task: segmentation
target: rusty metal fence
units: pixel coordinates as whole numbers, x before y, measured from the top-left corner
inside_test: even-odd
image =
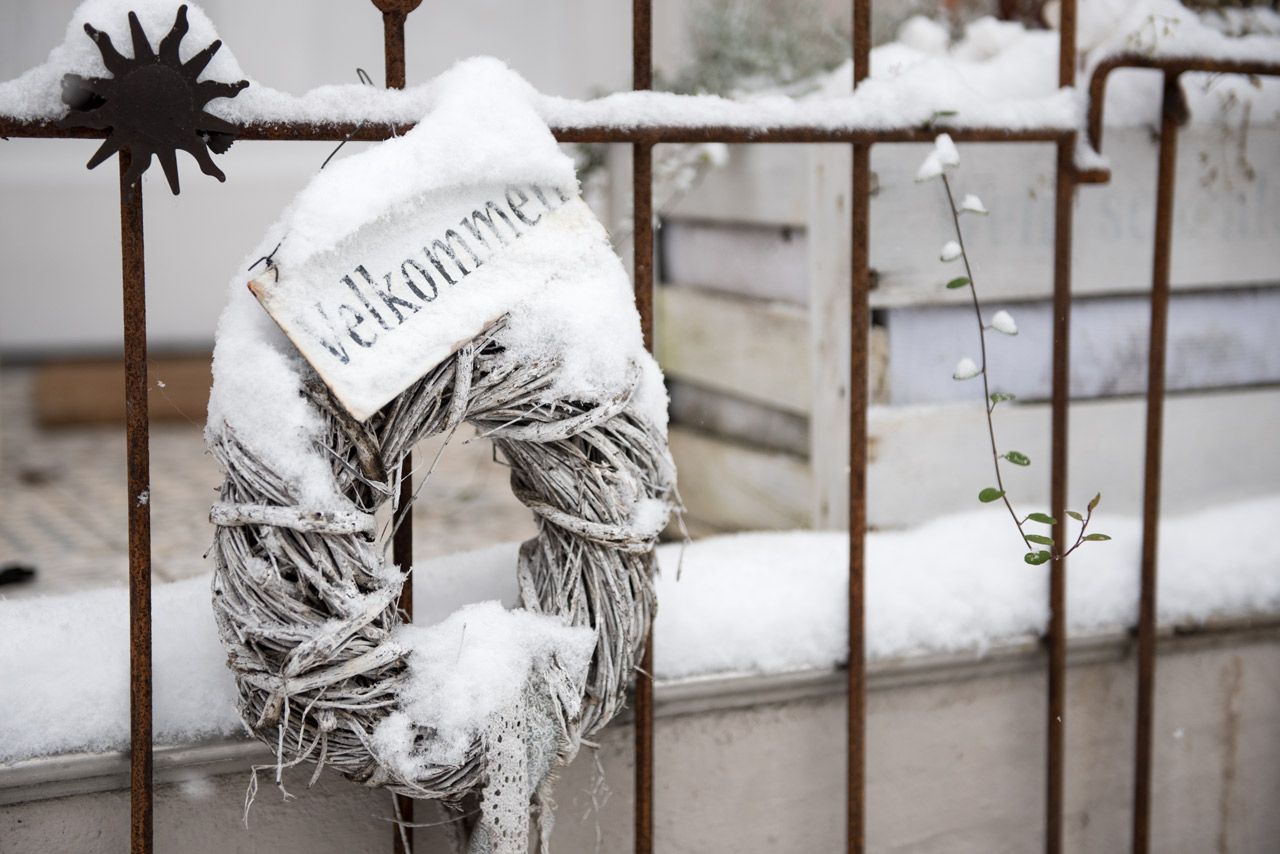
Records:
[[[634,127],[552,127],[560,142],[631,144],[633,155],[634,286],[646,347],[653,348],[654,242],[652,187],[653,147],[661,143],[840,143],[853,147],[849,421],[849,626],[846,849],[853,854],[865,851],[866,674],[864,636],[864,581],[867,492],[868,337],[869,333],[871,145],[931,141],[939,129],[915,126],[866,128],[649,125]],[[1178,77],[1185,72],[1280,75],[1280,63],[1227,61],[1210,57],[1159,58],[1137,54],[1111,57],[1096,68],[1088,84],[1088,142],[1097,150],[1102,140],[1102,111],[1108,74],[1119,68],[1158,69],[1164,78],[1157,191],[1149,364],[1144,497],[1132,846],[1134,854],[1147,854],[1149,842],[1156,624],[1156,582],[1166,343],[1177,130],[1184,111]],[[130,151],[119,151],[121,248],[128,451],[132,852],[152,851],[152,705],[150,520],[149,477],[143,204],[140,178],[130,175]],[[1077,168],[1077,131],[1056,128],[946,127],[956,142],[1051,143],[1056,145],[1051,450],[1051,513],[1057,520],[1067,519],[1068,399],[1071,294],[1072,202],[1077,185],[1109,181],[1107,171]],[[1058,560],[1050,568],[1050,623],[1043,641],[1047,653],[1045,852],[1058,854],[1063,847],[1066,634],[1065,561]],[[652,644],[650,636],[634,689],[635,741],[634,852],[648,854],[654,850],[654,790]],[[366,122],[333,124],[262,120],[234,128],[241,140],[298,141],[384,140],[410,127]],[[372,0],[384,18],[386,86],[405,86],[405,20],[423,0]],[[644,90],[652,86],[652,0],[633,0],[633,89]],[[105,138],[112,129],[85,129],[0,115],[0,138]],[[869,76],[871,0],[851,0],[854,91]],[[1076,63],[1076,0],[1061,1],[1059,86],[1074,87]],[[412,564],[412,530],[405,524],[394,537],[393,560],[402,568]],[[407,460],[400,513],[406,513],[411,497]],[[412,799],[399,802],[402,818],[412,821]],[[411,614],[411,586],[405,585],[402,606]],[[1055,541],[1066,541],[1062,521],[1054,528]],[[393,833],[392,847],[403,852],[402,834]]]

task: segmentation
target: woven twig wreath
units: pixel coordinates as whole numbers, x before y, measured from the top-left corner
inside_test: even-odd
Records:
[[[559,615],[566,624],[592,628],[598,639],[581,697],[567,697],[565,683],[534,685],[526,702],[543,707],[557,727],[557,760],[565,761],[621,708],[655,610],[652,545],[666,514],[643,531],[636,505],[645,498],[671,502],[675,474],[663,432],[631,402],[641,373],[637,366],[624,393],[600,403],[547,399],[559,369],[557,363],[514,364],[503,352],[504,321],[499,321],[362,424],[349,417],[316,379],[306,382],[304,392],[327,420],[326,447],[336,484],[359,510],[345,513],[312,511],[298,505],[285,479],[265,466],[225,425],[210,438],[210,449],[226,473],[220,500],[210,515],[216,525],[214,610],[239,690],[241,715],[252,731],[275,749],[282,765],[309,761],[333,767],[354,781],[412,796],[457,799],[485,787],[492,745],[482,733],[459,766],[435,766],[413,779],[381,760],[369,734],[397,706],[396,687],[406,674],[405,652],[389,639],[400,621],[395,604],[404,578],[383,560],[388,531],[376,532],[374,512],[397,494],[392,481],[404,457],[418,440],[470,423],[491,438],[510,466],[513,493],[536,514],[539,534],[519,549],[520,606],[535,613]]]

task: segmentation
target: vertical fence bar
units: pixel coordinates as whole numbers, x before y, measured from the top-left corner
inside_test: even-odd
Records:
[[[408,574],[413,564],[412,486],[413,454],[411,450],[404,457],[401,468],[397,510],[394,516],[392,548],[393,561],[402,573]],[[415,4],[408,4],[409,8],[383,9],[385,80],[387,88],[403,89],[406,83],[405,50],[405,23],[408,12]],[[414,820],[414,799],[405,795],[394,794],[398,822],[404,823],[393,827],[393,854],[412,854],[414,846],[414,833],[411,825]],[[398,602],[398,607],[405,622],[413,622],[413,580],[410,576],[403,585]]]
[[[1143,507],[1143,539],[1141,563],[1141,589],[1138,634],[1138,665],[1133,826],[1133,854],[1147,854],[1149,847],[1153,709],[1154,695],[1158,526],[1160,514],[1161,470],[1168,304],[1177,146],[1177,126],[1182,104],[1178,72],[1165,70],[1158,168],[1147,400],[1147,421]]]
[[[652,158],[653,144],[649,142],[633,143],[633,217],[634,281],[635,297],[646,348],[653,352],[654,244],[652,197]],[[651,0],[633,0],[633,90],[646,90],[652,87],[652,33]],[[646,643],[646,651],[652,647]]]
[[[850,367],[849,528],[849,636],[847,738],[847,849],[850,854],[862,854],[865,844],[865,733],[866,729],[865,646],[865,604],[864,589],[865,561],[868,371],[867,346],[869,331],[869,213],[870,144],[861,143],[853,145],[852,241],[852,283]]]
[[[847,762],[847,809],[846,842],[848,854],[862,854],[865,848],[865,619],[864,579],[865,565],[868,370],[870,260],[869,256],[870,190],[870,143],[854,143],[852,154],[851,222],[851,270],[849,428],[849,524]],[[852,44],[855,89],[869,74],[871,0],[854,0]]]
[[[413,455],[411,451],[406,454],[401,467],[397,509],[394,515],[392,547],[394,564],[404,573],[408,573],[413,564],[412,485]],[[414,829],[410,826],[414,821],[414,799],[405,795],[393,794],[398,820],[401,824],[393,825],[393,854],[412,854],[414,847]],[[413,622],[413,577],[406,578],[397,605],[405,622]]]
[[[1061,142],[1057,144],[1057,173],[1055,207],[1054,315],[1051,439],[1051,513],[1057,521],[1053,528],[1053,539],[1063,549],[1067,541],[1066,521],[1068,463],[1069,340],[1070,330],[1073,176],[1073,143]],[[1050,620],[1046,640],[1048,655],[1045,851],[1049,854],[1061,854],[1063,841],[1065,724],[1066,720],[1066,559],[1051,561],[1049,568]]]
[[[1053,537],[1060,550],[1067,544],[1066,513],[1068,488],[1069,362],[1073,212],[1075,188],[1074,153],[1076,139],[1075,134],[1057,143],[1053,288],[1054,313],[1051,434],[1051,513],[1057,522],[1053,527]],[[1061,854],[1063,842],[1065,733],[1066,719],[1066,560],[1062,559],[1049,563],[1050,619],[1046,641],[1048,653],[1045,854]],[[1076,26],[1076,0],[1063,0],[1060,11],[1059,86],[1074,86]]]
[[[149,479],[149,423],[147,393],[147,353],[142,182],[140,177],[132,186],[125,182],[131,159],[127,149],[119,153],[121,238],[126,414],[130,629],[131,845],[132,854],[150,854],[153,847],[152,658],[150,504]]]
[[[653,628],[651,624],[635,684],[635,778],[634,851],[638,854],[653,854],[653,660]],[[633,143],[633,218],[634,286],[637,309],[640,316],[644,345],[652,353],[654,344],[653,314],[654,286],[653,258],[654,250],[652,195],[652,143]],[[652,0],[633,0],[633,90],[648,90],[652,84]]]
[[[384,52],[386,88],[404,89],[406,76],[405,61],[405,25],[407,13],[398,9],[383,12],[384,36]]]

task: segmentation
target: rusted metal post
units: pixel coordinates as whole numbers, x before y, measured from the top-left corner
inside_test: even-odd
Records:
[[[858,143],[853,146],[852,239],[851,269],[852,275],[850,372],[849,523],[849,624],[847,739],[847,849],[850,854],[861,854],[865,847],[865,735],[866,731],[865,620],[865,563],[867,435],[869,298],[870,144]]]
[[[653,854],[654,739],[653,724],[653,629],[651,625],[635,684],[634,696],[635,710],[634,851],[638,854]],[[654,279],[653,268],[654,246],[652,196],[652,164],[653,142],[633,143],[633,213],[634,291],[645,347],[652,353],[654,344]],[[652,84],[652,0],[633,0],[633,90],[648,90]]]
[[[421,4],[422,0],[372,0],[373,4],[382,12],[384,29],[384,51],[386,88],[405,88],[405,23],[408,15]]]
[[[124,181],[132,159],[127,149],[119,153],[122,276],[126,405],[130,631],[131,843],[132,854],[151,854],[153,843],[152,658],[149,456],[149,425],[147,391],[147,352],[142,184],[140,177],[132,187]]]
[[[385,79],[387,88],[403,89],[406,84],[405,53],[405,24],[408,14],[420,4],[421,0],[374,0],[375,5],[383,12]],[[392,546],[393,561],[402,573],[408,574],[413,564],[412,488],[413,454],[411,450],[404,458],[401,468],[397,510],[394,518]],[[412,827],[396,826],[393,830],[393,854],[413,854],[413,831]],[[410,576],[405,582],[398,601],[398,607],[405,622],[413,622],[413,580]],[[399,820],[406,825],[412,824],[414,817],[414,799],[403,795],[394,795]]]
[[[402,573],[408,573],[413,564],[412,488],[413,454],[409,451],[403,460],[397,510],[394,516],[394,532],[392,541],[393,561]],[[393,854],[412,854],[414,836],[412,827],[398,825],[393,828]],[[413,622],[413,578],[410,574],[403,585],[398,604],[403,619],[407,622]],[[396,794],[397,819],[406,826],[414,822],[414,799],[408,796]]]
[[[405,47],[404,42],[406,17],[403,13],[383,12],[384,30],[385,78],[387,88],[403,89],[405,85]]]
[[[634,286],[636,304],[640,319],[645,347],[652,353],[654,344],[654,240],[652,196],[652,166],[653,144],[647,142],[633,143],[633,190],[634,208],[633,212]]]
[[[852,146],[851,229],[851,273],[849,427],[849,517],[847,767],[846,843],[849,854],[861,854],[865,849],[865,742],[866,738],[865,621],[864,577],[865,563],[868,369],[870,258],[870,143],[860,142]],[[853,0],[853,41],[854,89],[869,75],[871,0]]]
[[[1068,460],[1069,386],[1069,349],[1071,300],[1072,200],[1075,187],[1072,175],[1074,143],[1062,142],[1057,145],[1057,173],[1055,207],[1054,316],[1051,437],[1051,513],[1057,521],[1053,528],[1053,539],[1060,549],[1068,542],[1066,524]],[[1046,640],[1048,655],[1048,672],[1045,851],[1049,854],[1061,854],[1063,839],[1064,784],[1064,735],[1066,720],[1066,559],[1051,561],[1049,569],[1050,619]]]
[[[1076,138],[1073,134],[1057,142],[1053,291],[1054,317],[1052,379],[1051,454],[1051,515],[1058,521],[1053,527],[1053,537],[1060,550],[1067,542],[1069,418],[1071,276],[1073,225],[1073,202],[1075,191],[1074,153]],[[1063,844],[1066,702],[1066,560],[1062,559],[1049,563],[1050,619],[1046,641],[1048,654],[1048,695],[1047,702],[1045,851],[1049,854],[1061,854]],[[1060,17],[1059,86],[1074,86],[1076,22],[1076,0],[1063,0]]]
[[[1159,150],[1149,356],[1140,605],[1138,632],[1138,665],[1133,830],[1133,854],[1148,854],[1149,845],[1155,657],[1158,526],[1160,514],[1162,445],[1170,265],[1177,152],[1177,128],[1182,106],[1178,72],[1166,70],[1164,74],[1163,101]]]

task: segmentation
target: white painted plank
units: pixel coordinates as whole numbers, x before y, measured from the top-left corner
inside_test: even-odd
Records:
[[[691,288],[667,286],[656,289],[655,326],[658,358],[664,370],[673,377],[792,412],[807,413],[810,404],[809,321],[806,309],[783,303],[768,303]]]
[[[909,526],[937,516],[982,509],[975,496],[993,480],[986,424],[980,406],[873,407],[869,417],[870,445],[868,524],[882,529]],[[1276,453],[1276,436],[1280,435],[1280,389],[1172,396],[1166,402],[1162,511],[1176,514],[1274,492],[1280,483],[1280,453]],[[765,454],[673,430],[682,496],[696,496],[697,507],[713,507],[719,528],[795,527],[809,516],[812,476],[804,465],[785,455]],[[1102,514],[1140,515],[1146,403],[1141,397],[1079,403],[1072,406],[1069,501],[1082,505],[1097,492],[1103,493]],[[1000,406],[995,424],[1000,450],[1020,450],[1034,461],[1026,470],[1010,466],[1006,483],[1017,505],[1028,512],[1048,507],[1050,408],[1047,404]]]
[[[810,474],[807,463],[801,458],[786,453],[766,451],[735,444],[688,429],[672,427],[668,441],[679,472],[678,487],[690,521],[701,531],[731,531],[749,529],[792,529],[809,527]]]
[[[670,423],[689,427],[733,441],[766,449],[783,451],[807,458],[809,454],[809,419],[803,415],[784,411],[686,383],[669,377],[668,384]]]
[[[993,483],[989,440],[981,406],[874,408],[871,421],[872,463],[869,469],[869,514],[872,525],[901,526],[937,515],[978,509],[977,492]],[[1264,390],[1169,397],[1166,403],[1162,509],[1167,513],[1177,513],[1274,491],[1280,483],[1280,455],[1275,452],[1280,426],[1280,390]],[[1145,399],[1134,398],[1074,404],[1070,416],[1069,503],[1083,504],[1098,491],[1103,494],[1105,512],[1140,515],[1145,439]],[[1025,406],[1002,405],[996,410],[995,427],[1000,451],[1019,450],[1033,459],[1029,468],[1006,466],[1006,486],[1026,512],[1046,509],[1049,496],[1050,408],[1046,403]]]
[[[789,226],[776,226],[733,224],[697,220],[667,219],[660,232],[662,255],[661,268],[665,281],[721,290],[759,299],[778,300],[808,304],[809,242],[803,229]]]
[[[1253,180],[1220,171],[1225,143],[1222,129],[1195,125],[1180,133],[1171,280],[1175,289],[1275,281],[1280,218],[1280,195],[1273,175],[1260,168]],[[961,162],[953,187],[958,194],[974,193],[983,199],[991,215],[962,217],[966,243],[978,283],[988,298],[1037,297],[1051,294],[1053,227],[1054,146],[1050,145],[961,144]],[[1148,290],[1153,250],[1156,146],[1146,128],[1111,128],[1104,143],[1113,167],[1111,184],[1080,187],[1076,198],[1072,289],[1077,295]],[[880,186],[872,205],[872,265],[879,273],[878,305],[964,298],[962,293],[947,294],[941,286],[955,274],[953,266],[937,262],[939,247],[954,236],[940,181],[916,185],[913,176],[928,147],[920,144],[873,147],[873,164]],[[1251,127],[1246,156],[1255,164],[1280,163],[1280,125]]]
[[[810,246],[810,308],[812,379],[810,435],[812,486],[810,517],[814,529],[840,529],[848,526],[849,405],[850,371],[851,260],[850,255],[851,213],[851,151],[849,147],[815,146],[812,150],[810,181]]]
[[[1169,312],[1167,383],[1170,392],[1275,383],[1280,381],[1280,288],[1174,295]],[[980,360],[977,324],[971,306],[894,309],[888,315],[890,350],[889,389],[892,404],[914,404],[981,399],[980,380],[957,382],[950,377],[961,355]],[[1077,300],[1072,309],[1071,394],[1076,398],[1145,393],[1146,386],[1150,313],[1149,300],[1138,296]],[[1007,308],[1018,323],[1019,334],[1014,338],[990,331],[986,337],[992,389],[1011,392],[1023,400],[1051,397],[1052,341],[1052,306],[1047,302],[983,305],[986,322],[998,309]]]
[[[699,186],[665,214],[677,218],[720,220],[745,223],[803,226],[808,216],[807,183],[809,145],[795,144],[729,145],[729,162],[725,167],[711,171]]]
[[[1239,140],[1228,141],[1222,128],[1192,125],[1180,133],[1172,276],[1174,289],[1213,287],[1275,281],[1280,219],[1280,195],[1274,175],[1256,166],[1280,161],[1280,126],[1268,124],[1251,127],[1244,152],[1257,171],[1251,180],[1241,174]],[[1050,295],[1052,270],[1054,146],[1047,144],[969,144],[960,146],[962,161],[954,189],[982,197],[991,216],[966,216],[962,222],[979,286],[988,298],[1030,298]],[[1109,128],[1105,146],[1114,168],[1111,184],[1079,188],[1075,208],[1073,287],[1076,294],[1133,293],[1148,290],[1153,249],[1155,144],[1144,128]],[[875,306],[961,301],[965,295],[943,290],[954,269],[937,261],[939,247],[954,236],[940,183],[916,184],[913,177],[927,145],[895,144],[873,147],[873,168],[879,184],[872,205],[872,263],[880,278],[872,299]],[[670,216],[733,223],[765,223],[803,227],[810,219],[798,192],[806,185],[795,146],[757,146],[747,151],[735,146],[732,165],[709,176],[705,185],[679,205]],[[700,285],[734,288],[741,277],[715,276],[716,262],[725,258],[722,246],[707,260],[670,259],[670,263],[701,264]],[[761,235],[749,231],[737,238],[733,253],[761,252],[750,244]],[[798,230],[790,236],[798,252],[806,239]],[[832,173],[831,182],[842,187],[849,178]],[[811,146],[812,151],[841,150],[841,146]]]

